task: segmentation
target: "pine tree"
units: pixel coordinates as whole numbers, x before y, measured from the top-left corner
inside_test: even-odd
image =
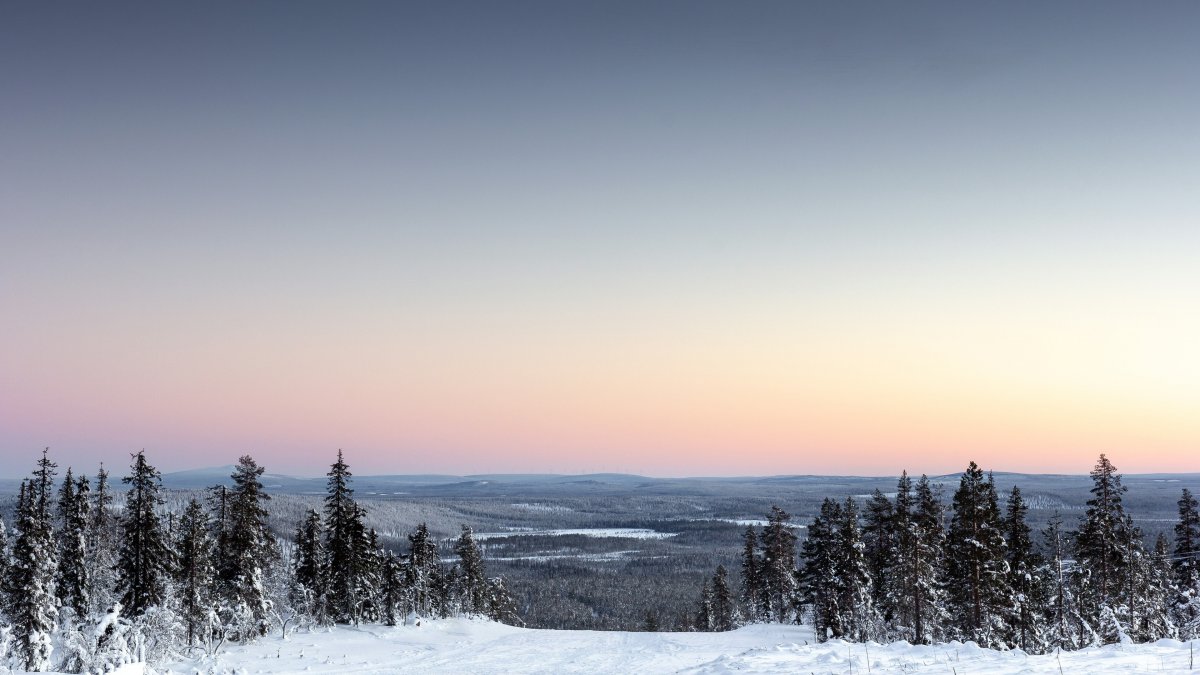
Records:
[[[888,573],[895,563],[894,558],[896,547],[892,502],[877,488],[867,502],[862,530],[864,553],[871,582],[872,603],[874,607],[886,612],[887,605]],[[886,622],[890,617],[885,614],[881,619]]]
[[[1105,455],[1101,455],[1091,474],[1093,484],[1086,514],[1079,530],[1075,536],[1075,572],[1073,580],[1078,589],[1078,599],[1082,616],[1089,625],[1097,627],[1103,642],[1117,642],[1122,627],[1117,622],[1116,609],[1125,599],[1131,564],[1130,555],[1135,536],[1131,521],[1123,508],[1122,497],[1127,488],[1121,484],[1121,476]],[[1101,627],[1102,614],[1107,619]]]
[[[819,513],[807,527],[807,535],[802,545],[802,557],[804,561],[800,576],[800,590],[804,603],[810,606],[815,637],[820,641],[844,637],[843,614],[840,606],[842,571],[839,567],[840,540],[839,523],[842,519],[841,506],[832,498],[824,498]]]
[[[87,554],[85,565],[89,573],[88,594],[92,607],[105,613],[111,608],[117,599],[115,592],[118,584],[117,569],[117,543],[116,521],[111,512],[113,497],[109,488],[108,473],[101,464],[97,474],[95,491],[92,495],[91,516],[87,534]]]
[[[45,671],[51,667],[52,636],[57,626],[58,615],[55,582],[55,552],[53,526],[50,517],[50,494],[55,466],[44,453],[33,478],[22,482],[19,492],[16,516],[18,534],[14,544],[9,586],[10,592],[10,604],[8,614],[14,638],[13,651],[21,667],[32,672]]]
[[[486,612],[487,600],[487,578],[482,554],[474,538],[471,528],[464,524],[459,538],[455,544],[454,550],[459,558],[459,565],[461,572],[459,579],[462,604],[462,611],[472,614],[481,614]]]
[[[1133,636],[1137,641],[1150,642],[1165,638],[1177,638],[1179,634],[1171,604],[1175,594],[1170,545],[1165,534],[1159,533],[1156,539],[1153,553],[1141,556],[1139,560],[1136,583],[1136,600],[1133,604],[1133,608],[1140,608],[1136,622],[1138,629]]]
[[[88,561],[88,530],[90,523],[90,488],[86,476],[82,476],[76,481],[69,467],[59,492],[58,510],[61,524],[58,540],[59,561],[57,575],[58,594],[63,607],[70,609],[73,621],[78,622],[85,620],[90,612],[90,585]]]
[[[356,540],[361,530],[360,511],[353,499],[353,492],[349,484],[352,475],[339,449],[337,459],[328,474],[327,493],[325,500],[327,571],[328,605],[332,620],[341,623],[357,623],[357,581],[353,575],[359,566],[354,558],[357,550]]]
[[[963,618],[958,630],[963,638],[975,641],[981,646],[997,648],[1005,646],[1004,639],[1010,632],[1009,623],[1014,611],[1014,596],[1008,584],[1009,573],[999,507],[993,479],[984,479],[983,471],[972,461],[960,480],[960,485],[953,498],[953,514],[948,536],[947,573],[948,597],[951,613]]]
[[[1200,513],[1198,509],[1200,505],[1189,489],[1184,488],[1178,503],[1179,522],[1175,526],[1174,572],[1176,584],[1182,588],[1196,588],[1200,581]]]
[[[1044,569],[1044,576],[1048,590],[1048,605],[1046,616],[1048,624],[1047,639],[1050,647],[1065,649],[1075,649],[1094,644],[1098,639],[1091,623],[1084,618],[1077,598],[1074,580],[1067,570],[1067,557],[1072,547],[1069,541],[1069,535],[1063,531],[1061,515],[1055,511],[1043,533],[1043,538],[1050,557]]]
[[[315,509],[309,509],[306,517],[296,531],[295,579],[301,590],[301,597],[297,599],[304,611],[318,623],[323,624],[326,620],[324,605],[326,598],[326,554],[323,541],[324,533],[320,515]]]
[[[354,558],[356,566],[355,579],[356,587],[355,596],[358,602],[356,612],[361,622],[374,623],[380,620],[378,596],[381,588],[381,577],[383,562],[383,554],[378,542],[378,536],[374,529],[364,530],[360,527],[364,516],[360,513],[355,519],[360,525],[356,539],[357,544]]]
[[[729,631],[738,627],[739,619],[736,604],[731,590],[728,583],[727,570],[723,565],[718,565],[712,581],[711,620],[713,630],[720,631]]]
[[[762,576],[762,563],[758,551],[758,537],[752,525],[748,525],[743,538],[743,547],[741,561],[741,598],[749,621],[754,622],[764,620],[763,603],[766,594]]]
[[[931,643],[943,639],[948,616],[945,608],[946,598],[943,581],[944,571],[945,537],[943,522],[945,510],[938,490],[934,489],[927,476],[923,474],[916,485],[910,528],[911,535],[903,537],[907,553],[899,556],[908,558],[907,562],[899,567],[907,581],[910,596],[911,618],[914,640],[918,643]]]
[[[396,626],[404,615],[405,607],[404,569],[401,559],[393,553],[388,552],[383,563],[381,592],[382,618],[385,624],[389,626]]]
[[[839,603],[843,617],[841,621],[846,635],[850,640],[863,641],[876,637],[879,623],[877,612],[874,606],[871,585],[871,578],[860,526],[857,506],[852,497],[847,497],[841,508],[841,518],[838,524],[838,567],[841,578],[839,589],[840,598]]]
[[[118,588],[121,593],[122,614],[127,617],[138,617],[151,608],[162,604],[166,593],[166,583],[172,568],[171,552],[166,545],[158,509],[162,505],[160,472],[146,461],[144,451],[131,455],[131,473],[122,480],[130,487],[126,493],[126,507],[121,519],[122,538],[118,558]]]
[[[911,479],[905,470],[897,481],[897,491],[890,513],[890,520],[892,551],[888,556],[889,566],[884,575],[884,613],[888,620],[893,639],[904,639],[916,643],[924,642],[924,628],[919,604],[917,551],[921,537],[915,521],[915,506]]]
[[[767,600],[766,613],[774,620],[781,623],[787,620],[795,604],[796,576],[796,536],[791,531],[787,524],[791,516],[778,506],[773,506],[762,536],[763,547],[762,580]]]
[[[503,577],[495,577],[489,580],[489,602],[488,615],[492,620],[512,625],[524,625],[517,613],[516,603],[509,591]]]
[[[1011,632],[1007,639],[1009,643],[1029,653],[1043,653],[1047,648],[1043,612],[1046,602],[1045,587],[1037,571],[1045,565],[1042,557],[1034,551],[1031,535],[1031,530],[1026,521],[1028,509],[1018,486],[1014,486],[1009,496],[1003,525],[1007,544],[1007,558],[1010,575],[1009,585],[1013,592],[1016,608],[1010,626]]]
[[[187,642],[188,647],[195,645],[198,639],[206,643],[215,622],[213,616],[213,600],[216,571],[212,555],[211,524],[203,506],[195,499],[191,499],[179,521],[176,544],[176,558],[178,562],[175,573],[180,599],[181,617],[186,628]]]
[[[409,535],[410,549],[406,571],[405,583],[410,595],[410,608],[420,616],[432,616],[438,608],[437,587],[441,581],[440,562],[436,544],[430,536],[426,524],[422,522],[413,534]]]
[[[275,543],[268,526],[268,514],[263,503],[271,498],[265,493],[260,479],[265,470],[249,455],[240,457],[232,476],[233,486],[228,495],[227,559],[218,561],[218,579],[220,591],[232,614],[238,639],[251,639],[265,634],[268,628],[267,614],[270,608],[265,588],[265,577],[268,567],[277,557]]]
[[[6,623],[12,597],[10,585],[12,572],[12,560],[7,527],[2,516],[0,516],[0,624]]]
[[[1182,639],[1189,640],[1200,637],[1200,517],[1197,500],[1189,489],[1184,488],[1178,504],[1179,520],[1174,529],[1175,537],[1173,568],[1176,591],[1173,601],[1174,609],[1174,618],[1179,628]]]

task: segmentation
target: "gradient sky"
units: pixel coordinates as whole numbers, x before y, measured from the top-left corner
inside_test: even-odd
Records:
[[[995,470],[1086,472],[1102,450],[1124,471],[1200,470],[1200,3],[558,2],[538,3],[5,3],[0,10],[0,474],[25,473],[45,445],[62,465],[121,464],[140,447],[164,470],[227,464],[249,451],[272,471],[319,474],[340,446],[357,473],[626,471],[660,475],[951,472],[973,459]]]

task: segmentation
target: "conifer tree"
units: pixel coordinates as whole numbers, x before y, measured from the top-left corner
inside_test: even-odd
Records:
[[[88,594],[91,606],[106,613],[118,599],[115,593],[118,584],[117,569],[117,542],[116,519],[112,516],[111,506],[113,499],[109,486],[108,473],[101,463],[96,478],[96,489],[92,496],[91,514],[87,538],[87,556],[85,564],[89,574]]]
[[[12,560],[7,526],[2,516],[0,516],[0,623],[5,623],[9,611],[11,600],[10,586],[12,570]]]
[[[1002,647],[1006,636],[1010,633],[1009,625],[1014,609],[1013,594],[1009,586],[1009,573],[997,495],[991,476],[985,481],[983,471],[972,461],[960,480],[960,485],[953,498],[953,513],[948,535],[947,580],[949,607],[952,614],[961,617],[961,624],[957,627],[961,636],[986,647]]]
[[[1132,603],[1132,609],[1137,612],[1136,620],[1131,623],[1137,626],[1134,639],[1141,642],[1152,642],[1165,638],[1177,638],[1179,633],[1171,603],[1175,590],[1170,545],[1165,534],[1158,533],[1153,552],[1140,556],[1137,571],[1135,598]]]
[[[516,603],[509,591],[503,577],[495,577],[489,580],[489,616],[492,620],[513,625],[523,625],[518,616]]]
[[[487,578],[482,554],[474,538],[472,530],[469,526],[464,524],[460,536],[453,547],[459,559],[460,574],[459,579],[462,611],[472,614],[482,614],[486,612],[487,604]]]
[[[840,504],[827,496],[823,501],[818,515],[812,520],[807,529],[807,535],[801,547],[804,562],[800,576],[800,589],[803,600],[810,607],[815,636],[820,641],[844,637],[843,614],[841,605],[841,571],[838,560],[840,545],[839,523],[842,517]]]
[[[19,490],[16,516],[17,536],[14,546],[9,586],[10,600],[8,615],[14,638],[13,650],[19,664],[23,669],[33,672],[50,670],[53,646],[52,636],[57,626],[58,613],[55,586],[55,548],[49,510],[54,465],[44,453],[33,478],[23,481]]]
[[[399,557],[392,552],[388,552],[383,560],[382,581],[380,596],[382,608],[382,619],[387,626],[396,626],[402,618],[406,609],[403,564]]]
[[[373,528],[365,531],[362,528],[363,517],[361,513],[355,519],[359,523],[356,549],[354,557],[356,568],[355,576],[357,605],[356,613],[360,620],[369,623],[379,622],[380,618],[378,596],[381,586],[381,577],[383,561],[383,554],[379,546],[377,533]]]
[[[1184,488],[1178,503],[1179,520],[1174,529],[1175,541],[1173,566],[1176,585],[1182,589],[1200,589],[1200,513],[1198,509],[1200,505],[1189,489]]]
[[[360,567],[354,557],[359,548],[356,543],[361,531],[360,511],[353,499],[353,491],[350,487],[350,479],[352,475],[339,449],[337,459],[328,474],[327,493],[325,500],[327,570],[328,607],[333,620],[340,623],[353,623],[357,621],[358,597],[358,583],[354,573]]]
[[[409,535],[410,549],[406,570],[405,585],[409,592],[411,609],[419,616],[431,616],[438,607],[437,587],[441,581],[440,564],[436,542],[430,537],[426,523],[421,523],[413,534]]]
[[[741,560],[741,598],[749,621],[754,622],[764,619],[763,607],[766,593],[762,577],[762,565],[758,550],[758,537],[752,524],[748,525],[743,537],[743,546]]]
[[[872,639],[877,636],[878,616],[873,601],[870,573],[861,531],[857,506],[852,497],[847,497],[841,508],[841,517],[838,523],[838,545],[837,562],[841,580],[839,588],[840,598],[839,605],[842,610],[843,617],[841,622],[848,638],[857,641]]]
[[[762,571],[762,582],[766,592],[767,603],[765,612],[776,622],[786,622],[795,604],[796,576],[796,537],[788,526],[791,516],[781,508],[773,505],[762,535],[763,550]]]
[[[911,536],[905,538],[909,562],[898,567],[907,577],[909,586],[911,613],[914,640],[918,643],[930,643],[940,640],[944,637],[947,620],[946,597],[943,586],[945,538],[943,522],[945,510],[939,492],[934,489],[927,476],[923,474],[917,483],[911,521]]]
[[[181,615],[186,630],[187,644],[190,648],[199,641],[206,643],[215,622],[213,615],[213,600],[216,571],[212,555],[211,525],[207,513],[198,500],[191,499],[180,518],[177,529],[175,577],[178,585]]]
[[[1064,649],[1075,649],[1092,644],[1098,639],[1091,624],[1084,618],[1076,597],[1074,581],[1068,573],[1067,562],[1072,547],[1069,541],[1069,535],[1063,530],[1061,515],[1055,511],[1043,533],[1043,538],[1050,557],[1043,573],[1048,587],[1048,606],[1046,614],[1048,623],[1047,638],[1049,646]]]
[[[1013,592],[1016,606],[1010,626],[1009,643],[1029,653],[1043,653],[1047,647],[1043,618],[1046,601],[1045,586],[1037,571],[1045,565],[1042,557],[1034,550],[1027,518],[1028,508],[1018,487],[1014,485],[1008,499],[1003,527],[1007,544],[1007,558],[1010,575],[1010,586]]]
[[[1173,569],[1176,592],[1173,599],[1174,611],[1174,619],[1179,629],[1181,639],[1190,640],[1200,637],[1200,515],[1196,498],[1189,489],[1184,488],[1178,504],[1179,520],[1174,529],[1175,541],[1173,560]]]
[[[303,610],[319,624],[326,622],[324,607],[326,596],[326,558],[323,539],[324,535],[320,514],[315,509],[309,509],[306,518],[297,529],[296,538],[295,579],[300,588],[301,597],[296,600],[303,606]]]
[[[904,639],[918,644],[925,639],[917,599],[918,595],[916,553],[920,537],[915,521],[915,506],[911,479],[904,470],[897,481],[897,489],[890,515],[891,540],[893,549],[889,557],[889,566],[884,575],[885,591],[884,596],[885,614],[889,619],[893,639]]]
[[[862,533],[866,562],[871,581],[872,604],[878,610],[886,612],[887,605],[888,571],[895,564],[893,559],[896,549],[892,502],[877,488],[866,503]],[[885,615],[881,618],[886,621],[889,617]]]
[[[1121,627],[1116,621],[1116,609],[1125,598],[1131,565],[1130,556],[1136,536],[1130,519],[1124,509],[1122,498],[1127,489],[1122,483],[1116,468],[1102,453],[1091,474],[1093,484],[1087,510],[1079,530],[1075,535],[1075,572],[1073,580],[1077,588],[1081,614],[1087,624],[1096,627],[1103,642],[1114,642],[1118,640]],[[1102,614],[1106,619],[1102,627]]]
[[[90,612],[90,586],[88,559],[88,531],[90,523],[90,488],[86,476],[80,476],[77,482],[69,467],[59,490],[58,510],[61,526],[58,539],[59,561],[57,575],[58,594],[63,607],[70,609],[73,621],[78,622],[85,620]]]
[[[264,635],[268,628],[267,614],[270,608],[266,590],[265,578],[268,567],[277,557],[275,543],[268,526],[268,515],[264,503],[269,499],[260,480],[265,470],[249,454],[240,458],[232,475],[233,485],[228,495],[227,559],[218,561],[218,579],[221,592],[234,619],[238,639],[244,640]]]
[[[729,631],[738,627],[739,619],[736,604],[731,590],[728,583],[727,570],[722,564],[717,566],[712,582],[711,623],[714,631]]]
[[[122,479],[129,487],[126,493],[126,507],[121,519],[122,538],[118,558],[118,589],[121,594],[122,615],[134,618],[143,614],[150,608],[161,604],[165,598],[167,581],[172,567],[171,552],[167,546],[158,511],[163,502],[161,495],[161,476],[158,470],[147,462],[143,450],[131,455],[131,473]]]

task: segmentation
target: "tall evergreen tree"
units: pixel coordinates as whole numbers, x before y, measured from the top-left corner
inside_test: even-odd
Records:
[[[712,605],[713,601],[711,590],[709,585],[709,581],[705,579],[702,584],[700,599],[694,623],[695,630],[703,632],[708,632],[714,630],[713,613]]]
[[[118,589],[121,594],[122,615],[129,617],[141,616],[147,609],[161,604],[165,598],[167,581],[172,567],[171,552],[167,546],[158,511],[163,502],[161,495],[161,476],[158,470],[146,461],[144,451],[131,455],[131,473],[122,480],[129,486],[126,495],[126,507],[121,519],[122,538],[118,558]]]
[[[57,576],[58,594],[63,607],[70,609],[73,620],[77,622],[86,619],[90,612],[90,571],[87,565],[89,554],[88,538],[90,522],[90,487],[85,475],[76,480],[69,467],[59,490],[58,508],[61,526],[58,539],[59,562]]]
[[[464,524],[460,535],[455,544],[454,550],[459,559],[460,574],[459,579],[462,611],[472,614],[484,614],[487,608],[487,577],[482,554],[474,538],[472,530],[469,526]]]
[[[270,608],[265,586],[265,577],[268,567],[277,557],[274,539],[270,533],[265,503],[268,499],[260,479],[265,470],[249,454],[240,458],[232,475],[233,485],[228,496],[228,533],[229,549],[225,560],[218,561],[218,578],[222,595],[236,619],[239,640],[264,635],[268,627],[267,614]]]
[[[23,481],[19,490],[16,517],[18,533],[14,546],[9,586],[10,594],[10,605],[7,611],[14,638],[13,651],[21,667],[32,672],[45,671],[51,667],[52,636],[57,626],[58,608],[55,585],[55,552],[53,528],[49,511],[54,465],[44,453],[33,479]]]
[[[436,543],[432,538],[425,523],[421,523],[413,534],[409,535],[410,549],[406,571],[405,583],[410,595],[410,608],[420,616],[432,616],[438,608],[437,587],[441,581],[440,562]]]
[[[113,497],[109,486],[108,473],[101,463],[96,478],[96,487],[91,500],[91,514],[87,537],[87,555],[85,563],[89,575],[88,584],[88,595],[92,608],[107,612],[117,600],[115,591],[118,585],[117,566],[117,541],[116,520],[111,513]]]
[[[728,583],[727,570],[723,565],[718,565],[712,581],[712,592],[711,615],[713,631],[729,631],[737,628],[739,620],[737,608],[733,595]]]
[[[1176,585],[1182,589],[1200,589],[1200,513],[1198,509],[1200,505],[1189,489],[1184,488],[1178,503],[1179,520],[1174,529],[1175,535],[1174,558],[1173,565]]]
[[[326,621],[324,606],[327,591],[326,586],[326,557],[323,539],[324,533],[320,515],[315,509],[309,509],[305,519],[296,531],[295,579],[301,590],[302,597],[297,598],[304,611],[320,624]]]
[[[1003,647],[1010,631],[1009,624],[1014,611],[1013,593],[1009,585],[1009,572],[997,495],[992,477],[985,480],[983,471],[972,461],[960,480],[960,485],[953,498],[953,513],[948,537],[947,566],[948,598],[952,614],[962,617],[962,623],[957,627],[963,639],[970,639],[985,647]]]
[[[1132,563],[1131,556],[1136,536],[1130,519],[1124,509],[1122,498],[1127,489],[1122,483],[1121,475],[1105,455],[1101,455],[1091,474],[1093,485],[1085,516],[1075,537],[1075,567],[1074,582],[1077,587],[1081,613],[1086,622],[1097,629],[1104,642],[1117,642],[1122,627],[1115,623],[1117,609],[1126,598]]]
[[[177,531],[175,576],[178,586],[181,617],[185,626],[188,647],[195,645],[198,639],[205,643],[215,623],[213,616],[213,600],[216,571],[212,555],[211,525],[204,508],[198,500],[191,499],[179,520]]]
[[[758,537],[752,524],[748,525],[743,537],[743,546],[741,560],[741,597],[748,620],[752,622],[760,621],[765,618],[763,608],[766,592],[762,576],[762,563],[758,551]]]
[[[839,523],[842,518],[841,507],[834,499],[826,497],[823,501],[818,515],[814,517],[807,529],[807,535],[801,547],[804,562],[800,573],[800,589],[803,600],[810,607],[815,636],[820,641],[844,637],[846,632],[842,622],[841,591],[842,571],[839,567],[840,539]]]
[[[1013,592],[1016,608],[1010,623],[1011,632],[1007,639],[1009,643],[1029,653],[1043,653],[1047,646],[1043,617],[1046,604],[1045,584],[1038,572],[1044,565],[1044,560],[1034,549],[1031,537],[1031,530],[1027,522],[1028,507],[1023,498],[1019,487],[1014,485],[1008,499],[1003,527],[1007,544],[1006,549],[1010,575],[1009,585]]]
[[[894,556],[896,549],[892,502],[877,488],[866,503],[862,535],[867,566],[871,579],[872,605],[882,611],[886,611],[887,604],[888,572],[894,564]],[[882,619],[886,621],[889,617],[885,614]]]
[[[328,569],[326,577],[331,618],[338,623],[357,623],[358,600],[357,596],[358,584],[354,574],[360,567],[354,556],[359,549],[357,541],[362,529],[361,512],[353,499],[353,491],[350,486],[351,473],[343,457],[343,453],[339,449],[336,461],[328,474],[325,514],[326,548]]]
[[[767,599],[766,613],[775,621],[782,622],[787,620],[794,607],[796,584],[796,536],[788,526],[791,516],[780,507],[773,505],[762,535],[763,550],[762,571],[762,580]]]
[[[841,517],[838,523],[838,558],[837,562],[841,577],[839,605],[843,616],[842,622],[845,633],[852,640],[861,641],[877,637],[879,620],[873,601],[871,586],[872,582],[861,531],[857,506],[852,497],[847,497],[841,508]]]
[[[392,552],[387,552],[383,563],[381,593],[382,619],[387,626],[396,626],[403,617],[406,609],[404,581],[404,568],[401,559]]]

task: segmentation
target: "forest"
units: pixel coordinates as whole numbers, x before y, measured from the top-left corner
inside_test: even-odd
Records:
[[[30,477],[20,482],[8,530],[0,518],[0,649],[11,668],[33,671],[93,672],[128,662],[164,663],[215,655],[231,645],[333,625],[394,625],[470,615],[522,626],[532,616],[541,624],[581,611],[596,614],[580,603],[589,589],[637,616],[637,630],[728,631],[748,624],[801,623],[812,626],[817,639],[931,644],[956,640],[1035,654],[1114,643],[1200,638],[1200,517],[1191,490],[1182,488],[1173,530],[1146,535],[1127,510],[1124,478],[1103,454],[1090,475],[1090,495],[1075,524],[1053,514],[1035,531],[1021,486],[1013,485],[1002,498],[994,476],[971,462],[947,501],[943,481],[901,474],[894,493],[874,492],[819,501],[810,522],[799,526],[785,509],[773,505],[763,521],[747,521],[737,550],[706,544],[714,526],[738,527],[722,519],[672,517],[670,534],[642,529],[629,519],[607,522],[616,537],[642,537],[638,551],[611,550],[632,540],[616,538],[608,549],[559,560],[544,551],[585,551],[599,541],[585,529],[478,533],[465,523],[450,537],[446,504],[414,496],[415,514],[439,519],[434,529],[421,522],[408,532],[379,498],[357,499],[352,474],[340,451],[325,478],[324,495],[268,494],[263,469],[250,455],[240,458],[227,480],[204,489],[168,489],[143,452],[135,453],[118,488],[102,466],[94,481],[68,468],[61,476],[45,450]],[[452,512],[490,518],[489,525],[511,521],[524,511],[563,523],[585,524],[586,499],[576,496],[576,511],[557,502],[467,506]],[[702,580],[686,610],[654,574]],[[623,564],[628,573],[595,574],[581,559],[615,560],[638,553]],[[645,497],[661,511],[696,506],[672,496]],[[714,550],[720,563],[707,574],[691,574]]]

